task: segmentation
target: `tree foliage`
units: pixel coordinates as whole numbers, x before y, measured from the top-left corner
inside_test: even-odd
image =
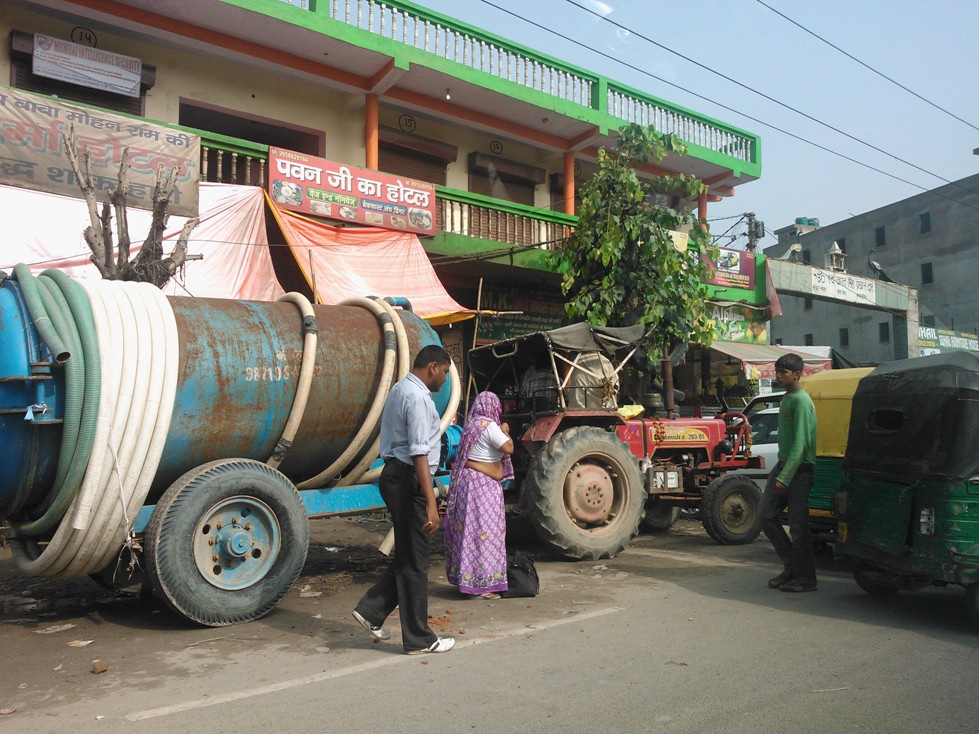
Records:
[[[706,187],[692,175],[672,174],[644,180],[637,175],[636,166],[649,162],[659,163],[667,154],[685,155],[685,146],[675,137],[633,124],[622,128],[614,152],[599,151],[597,172],[580,189],[579,223],[571,240],[552,254],[552,263],[562,275],[567,316],[597,325],[616,326],[644,323],[652,327],[645,347],[650,360],[691,341],[708,346],[711,338],[705,281],[711,271],[699,253],[717,254],[710,248],[708,232],[688,206],[676,208],[654,204],[657,193],[678,196],[681,201],[695,199]],[[691,225],[688,251],[678,250],[670,233]]]

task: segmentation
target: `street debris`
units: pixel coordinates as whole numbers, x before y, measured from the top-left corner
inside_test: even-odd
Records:
[[[93,643],[95,640],[74,640],[66,644],[70,647],[79,648],[85,647]]]
[[[101,674],[107,671],[108,667],[106,663],[100,659],[96,659],[92,661],[91,672],[94,674]]]
[[[34,630],[35,634],[52,634],[65,631],[72,628],[76,627],[76,625],[72,623],[67,623],[65,624],[52,626],[46,628],[42,630]]]

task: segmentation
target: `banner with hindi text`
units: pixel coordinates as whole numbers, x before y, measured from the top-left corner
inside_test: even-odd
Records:
[[[116,187],[124,149],[129,151],[127,202],[131,207],[151,209],[158,168],[177,168],[177,180],[169,210],[173,215],[194,216],[198,215],[198,190],[200,159],[200,140],[198,136],[141,120],[0,86],[0,183],[23,188],[79,198],[84,198],[66,154],[64,140],[73,126],[80,155],[87,154],[99,201],[108,201],[108,191]]]
[[[435,184],[350,166],[309,155],[269,146],[269,195],[283,209],[377,227],[426,235],[435,235]]]

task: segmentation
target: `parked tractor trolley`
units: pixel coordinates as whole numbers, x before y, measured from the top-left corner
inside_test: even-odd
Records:
[[[608,558],[623,550],[642,524],[646,530],[666,531],[676,520],[682,507],[701,507],[703,526],[712,538],[723,544],[750,543],[760,532],[760,489],[748,477],[725,475],[729,470],[763,466],[760,458],[750,456],[750,427],[743,413],[725,412],[713,418],[625,417],[617,409],[618,377],[644,335],[644,327],[602,328],[582,323],[477,347],[469,352],[468,364],[477,389],[495,391],[504,403],[504,417],[518,441],[514,458],[516,503],[528,514],[543,543],[562,557],[577,559]]]

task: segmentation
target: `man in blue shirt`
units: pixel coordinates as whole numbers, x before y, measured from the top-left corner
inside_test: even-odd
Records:
[[[448,652],[454,645],[454,638],[438,637],[428,624],[428,598],[427,594],[430,538],[438,529],[439,519],[433,484],[433,475],[438,465],[441,447],[440,419],[431,396],[445,384],[451,364],[450,355],[440,345],[427,345],[420,350],[409,373],[392,388],[386,400],[382,415],[380,432],[381,454],[384,464],[379,483],[380,493],[392,517],[395,537],[394,557],[379,581],[361,598],[352,615],[376,639],[389,639],[390,635],[381,625],[396,607],[400,607],[403,646],[407,654]]]

